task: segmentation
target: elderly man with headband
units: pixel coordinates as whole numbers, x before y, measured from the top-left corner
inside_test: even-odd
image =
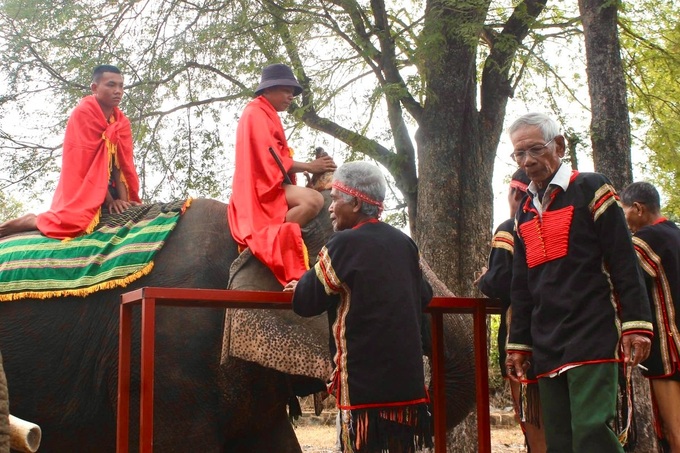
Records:
[[[301,316],[315,316],[327,311],[332,339],[330,352],[335,366],[328,383],[328,391],[334,395],[341,415],[341,440],[344,452],[412,452],[423,446],[431,445],[430,418],[427,408],[428,396],[425,386],[422,358],[423,354],[422,311],[432,298],[432,289],[423,277],[419,264],[419,250],[407,235],[380,220],[387,183],[378,167],[366,162],[353,162],[342,165],[334,174],[329,211],[336,232],[321,251],[316,265],[302,276],[299,282],[288,285],[286,289],[294,289],[293,310]]]

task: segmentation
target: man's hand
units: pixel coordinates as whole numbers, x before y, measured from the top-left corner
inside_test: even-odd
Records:
[[[488,270],[488,268],[484,266],[483,265],[480,272],[475,272],[475,279],[473,283],[476,286],[480,282],[481,278],[485,275]]]
[[[107,204],[108,209],[110,213],[116,213],[118,214],[123,212],[128,209],[132,206],[136,206],[141,205],[141,203],[133,201],[130,202],[119,199],[116,199]]]
[[[647,359],[649,355],[651,347],[651,339],[644,335],[636,334],[630,334],[622,336],[623,355],[624,362],[628,363],[631,367],[636,367],[638,364]]]
[[[530,359],[532,355],[516,353],[512,353],[507,355],[505,364],[508,377],[513,381],[518,382],[525,377],[526,372],[531,364]]]
[[[294,292],[295,289],[298,282],[298,280],[292,280],[284,286],[283,291],[286,292]]]
[[[308,164],[309,167],[307,171],[313,174],[317,174],[324,173],[330,171],[335,171],[337,167],[333,159],[329,156],[324,156],[316,159]]]

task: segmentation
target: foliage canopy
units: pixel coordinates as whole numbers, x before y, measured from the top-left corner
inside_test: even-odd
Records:
[[[646,170],[653,178],[654,184],[666,195],[664,212],[680,219],[680,84],[680,11],[674,2],[644,0],[626,4],[621,23],[624,57],[627,67],[630,107],[633,115],[632,119],[638,131],[638,139],[642,148],[650,150],[650,158],[646,165]]]

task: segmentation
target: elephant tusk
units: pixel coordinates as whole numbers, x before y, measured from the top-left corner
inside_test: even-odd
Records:
[[[41,440],[41,430],[39,426],[9,414],[10,434],[10,448],[19,452],[34,453],[38,450]]]

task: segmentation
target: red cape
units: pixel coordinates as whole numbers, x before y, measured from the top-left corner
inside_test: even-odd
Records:
[[[264,97],[259,96],[247,105],[239,121],[237,128],[235,170],[231,197],[228,208],[228,219],[232,236],[239,245],[249,247],[254,255],[270,268],[280,283],[284,285],[292,280],[298,280],[308,268],[306,249],[302,240],[300,226],[296,223],[284,222],[288,208],[282,183],[283,175],[269,151],[269,147],[273,147],[287,172],[291,169],[293,162],[278,113]]]
[[[49,210],[37,216],[37,227],[46,236],[59,239],[70,238],[92,231],[98,222],[101,207],[106,197],[112,164],[121,170],[122,178],[128,189],[129,200],[139,202],[139,183],[133,160],[133,147],[131,126],[127,117],[115,106],[114,111],[115,122],[109,124],[94,96],[87,96],[76,106],[67,123],[63,148],[62,165],[59,181]]]

